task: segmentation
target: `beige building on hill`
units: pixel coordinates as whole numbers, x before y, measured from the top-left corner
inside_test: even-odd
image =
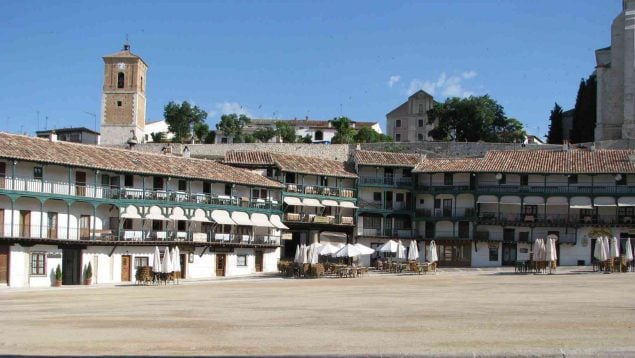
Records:
[[[102,96],[101,121],[101,144],[108,145],[118,145],[126,143],[133,137],[140,143],[145,134],[146,100],[145,79],[148,65],[138,56],[132,53],[129,45],[125,44],[123,50],[103,57],[104,63],[104,80]]]
[[[421,89],[408,98],[408,100],[387,114],[387,134],[396,142],[418,142],[432,140],[432,138],[428,135],[429,131],[435,128],[437,122],[430,122],[427,113],[433,107],[434,103],[433,97]]]

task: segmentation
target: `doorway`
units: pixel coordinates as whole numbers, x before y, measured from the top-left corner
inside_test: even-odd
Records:
[[[9,260],[10,256],[9,252],[9,245],[0,245],[0,284],[8,284],[9,278]]]
[[[186,262],[188,255],[189,254],[182,253],[178,256],[180,256],[180,272],[175,272],[175,275],[178,275],[178,278],[182,279],[186,278]]]
[[[63,285],[77,285],[81,284],[81,249],[63,249],[62,256],[62,261]]]
[[[511,266],[515,265],[517,258],[517,243],[503,242],[502,245],[502,265],[505,266]]]
[[[30,238],[30,234],[31,232],[30,228],[31,216],[31,211],[29,210],[20,210],[19,226],[20,230],[20,236],[24,238]]]
[[[79,196],[85,196],[86,194],[86,172],[78,171],[76,173],[76,195]]]
[[[255,252],[255,268],[256,272],[262,272],[263,270],[263,252],[259,250]]]
[[[122,255],[121,259],[121,280],[122,282],[126,282],[131,281],[131,256],[129,255]]]
[[[225,276],[226,270],[226,254],[216,254],[216,276],[223,277]]]

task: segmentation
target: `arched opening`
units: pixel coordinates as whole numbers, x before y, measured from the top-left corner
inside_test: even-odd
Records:
[[[117,88],[124,88],[124,79],[125,79],[123,71],[118,73]]]
[[[320,141],[323,140],[323,132],[321,131],[316,131],[314,136],[316,141]]]

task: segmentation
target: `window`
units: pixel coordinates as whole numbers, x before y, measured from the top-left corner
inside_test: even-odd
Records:
[[[204,182],[203,185],[203,193],[207,194],[211,194],[211,183],[209,182]]]
[[[508,242],[512,242],[514,241],[515,233],[515,229],[505,228],[503,230],[503,241]]]
[[[123,72],[119,72],[118,74],[117,83],[117,88],[124,88],[125,77]]]
[[[380,192],[374,192],[373,195],[373,201],[381,201],[382,193]]]
[[[499,178],[498,181],[499,184],[506,184],[506,174],[499,174],[498,177]]]
[[[149,266],[149,258],[144,256],[140,256],[142,257],[135,257],[134,262],[134,268],[143,267]]]
[[[520,175],[520,185],[523,186],[528,186],[528,175],[524,174],[525,175]]]
[[[153,179],[153,190],[163,190],[164,188],[164,182],[163,178],[158,176],[154,176]]]
[[[568,176],[568,184],[577,184],[578,182],[578,175],[576,174],[572,174]]]
[[[186,191],[187,189],[187,184],[186,180],[179,180],[178,183],[178,190],[181,191]]]
[[[403,176],[404,177],[411,177],[412,173],[412,168],[405,168],[402,170]]]
[[[424,120],[420,119],[418,121],[418,127],[423,127],[424,125]]]
[[[231,197],[232,193],[232,189],[233,185],[231,184],[227,184],[225,185],[225,189],[224,191],[225,195],[230,195]]]
[[[43,177],[43,168],[41,167],[34,167],[33,172],[34,179],[40,179],[40,181]]]
[[[453,174],[451,173],[444,173],[444,185],[453,185]]]
[[[247,266],[247,256],[245,255],[237,255],[237,266],[243,267]]]
[[[291,173],[287,172],[286,174],[285,172],[285,183],[295,183],[295,173]]]
[[[419,202],[420,205],[424,205],[425,201],[424,199],[420,199]]]
[[[109,175],[105,174],[102,174],[101,177],[101,186],[105,187],[109,187],[110,185],[110,179]]]
[[[47,230],[48,238],[57,238],[58,215],[56,212],[55,212],[48,212],[47,215]]]
[[[80,134],[76,133],[72,134],[70,134],[70,142],[80,143]]]
[[[122,106],[122,101],[117,101],[117,106],[120,107]]]
[[[403,202],[404,200],[404,193],[396,193],[396,194],[395,198],[396,202]]]
[[[221,139],[221,143],[223,144],[227,144],[228,142],[228,138],[226,137],[222,137]]]
[[[320,179],[320,186],[328,186],[328,177],[326,176],[321,176]]]
[[[420,133],[418,135],[418,139],[419,141],[423,141],[424,140],[423,135],[424,134]]]
[[[2,178],[6,176],[6,163],[2,162],[0,162],[0,178]]]
[[[434,238],[435,236],[435,226],[434,222],[426,222],[425,225],[425,237],[428,238]]]
[[[161,220],[152,220],[152,230],[155,231],[162,231],[163,229],[163,221]]]
[[[521,242],[529,242],[529,232],[519,232],[518,235],[518,241]]]
[[[401,126],[401,120],[399,119],[395,121],[395,127],[400,128]]]
[[[419,103],[421,104],[418,104],[418,113],[421,114],[423,113],[424,109],[424,108],[423,104]]]
[[[490,247],[489,250],[489,261],[498,261],[498,245],[494,248]]]
[[[46,275],[46,264],[45,266],[46,260],[45,261],[46,256],[45,253],[32,253],[31,256],[31,275],[43,276]]]
[[[186,229],[186,221],[184,220],[178,220],[177,225],[177,230],[180,231],[185,231]]]
[[[523,214],[526,215],[537,215],[538,211],[538,206],[536,205],[524,205],[523,208]]]
[[[124,186],[127,187],[132,187],[134,183],[133,176],[132,174],[126,174],[124,177]]]
[[[627,175],[625,174],[617,174],[615,178],[620,180],[616,180],[616,185],[627,185]]]
[[[142,92],[143,90],[143,76],[141,76],[140,79],[140,88]]]
[[[395,140],[396,142],[400,142],[401,140],[401,136],[400,134],[396,134],[395,136]]]
[[[321,131],[316,131],[314,137],[316,141],[319,140],[323,140],[323,132]]]
[[[126,230],[132,230],[132,219],[124,219],[123,224],[123,229]]]

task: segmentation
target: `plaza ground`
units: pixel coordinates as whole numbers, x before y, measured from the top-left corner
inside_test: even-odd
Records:
[[[55,354],[102,355],[273,355],[287,354],[402,355],[493,355],[534,354],[555,356],[597,354],[635,355],[635,273],[603,274],[589,272],[588,268],[561,268],[556,275],[517,275],[506,269],[480,270],[446,270],[437,274],[417,275],[373,274],[363,278],[339,279],[283,279],[276,276],[191,282],[165,286],[90,286],[38,289],[1,289],[0,354],[48,355]]]

